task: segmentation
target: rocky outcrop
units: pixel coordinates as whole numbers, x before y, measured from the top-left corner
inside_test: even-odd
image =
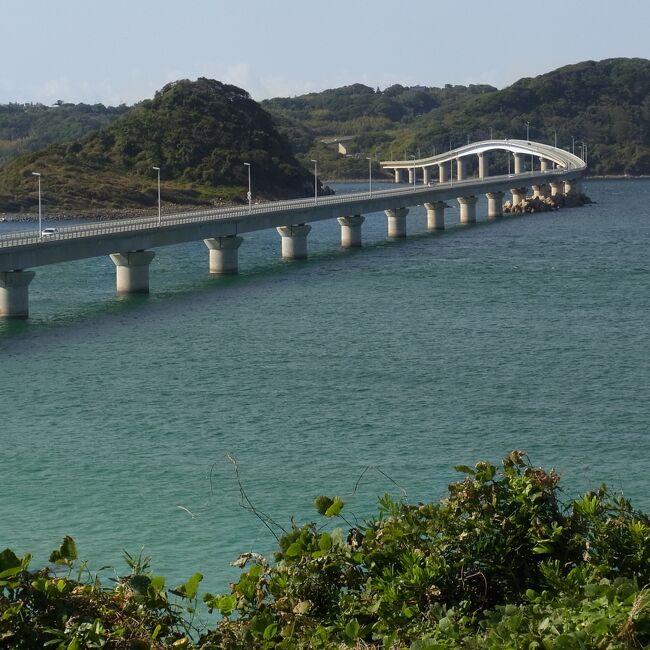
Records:
[[[518,214],[544,212],[551,211],[567,207],[578,207],[592,203],[591,199],[584,193],[574,193],[576,194],[536,197],[527,197],[517,205],[514,205],[508,201],[503,204],[503,213]]]

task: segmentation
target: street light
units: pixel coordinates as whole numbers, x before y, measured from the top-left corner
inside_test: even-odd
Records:
[[[494,139],[493,138],[493,127],[490,127],[490,140]]]
[[[370,157],[366,157],[366,158],[369,162],[369,196],[372,197],[372,158]]]
[[[38,217],[39,221],[38,222],[39,226],[38,228],[39,236],[38,234],[40,240],[42,236],[42,211],[41,206],[42,208],[41,201],[41,174],[36,172],[32,172],[32,176],[33,175],[38,177]]]
[[[157,177],[158,199],[158,224],[161,225],[161,200],[160,177],[160,167],[155,166],[151,168],[157,171]]]
[[[572,154],[575,155],[575,138],[576,137],[572,136]]]
[[[557,130],[554,130],[554,147],[557,148]]]
[[[314,164],[314,198],[316,204],[318,196],[317,189],[317,160],[311,159],[311,162],[315,163]]]
[[[249,214],[252,210],[252,203],[251,180],[251,164],[247,162],[243,162],[244,166],[247,166],[248,170],[248,189],[247,196],[249,207]]]
[[[525,122],[527,131],[526,141],[529,142],[530,140],[529,136],[529,132],[530,122],[528,121]]]

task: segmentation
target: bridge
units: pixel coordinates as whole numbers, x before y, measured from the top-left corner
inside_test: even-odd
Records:
[[[374,190],[370,181],[368,192],[263,203],[244,207],[202,210],[120,221],[91,223],[58,228],[54,234],[45,237],[38,230],[0,235],[0,318],[27,318],[29,313],[28,287],[35,275],[33,268],[69,261],[109,255],[116,267],[116,292],[124,294],[149,292],[149,266],[155,255],[154,248],[203,239],[209,251],[209,271],[215,274],[229,274],[238,272],[238,252],[245,233],[276,227],[281,239],[281,254],[284,259],[307,259],[307,238],[312,226],[308,223],[337,218],[341,228],[341,247],[348,248],[361,246],[364,214],[384,211],[387,217],[387,233],[390,238],[406,238],[408,207],[423,205],[427,212],[427,227],[429,231],[443,230],[446,202],[457,198],[461,224],[476,223],[477,195],[484,193],[488,200],[488,218],[493,219],[503,215],[503,199],[506,192],[511,192],[514,206],[525,199],[527,188],[532,188],[534,196],[569,194],[580,191],[579,182],[587,166],[578,156],[544,144],[514,140],[489,140],[468,145],[441,155],[415,160],[381,162],[382,168],[394,170],[396,181],[401,181],[404,170],[408,171],[410,184],[394,189]],[[490,176],[487,170],[490,153],[501,150],[514,158],[514,172]],[[467,161],[475,155],[478,159],[478,175],[469,176]],[[430,172],[437,166],[438,178],[434,181]]]

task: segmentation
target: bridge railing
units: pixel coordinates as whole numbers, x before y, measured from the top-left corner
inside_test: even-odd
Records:
[[[433,181],[429,185],[415,184],[388,189],[373,189],[371,197],[369,190],[331,196],[323,195],[316,200],[312,198],[262,202],[249,206],[218,208],[210,208],[163,215],[159,223],[157,215],[153,216],[79,224],[58,227],[55,233],[42,237],[38,230],[22,231],[0,235],[0,248],[4,248],[63,240],[156,229],[187,224],[226,221],[230,219],[240,219],[249,215],[270,214],[280,212],[299,212],[305,209],[333,205],[346,205],[358,200],[379,199],[383,197],[410,196],[429,193],[436,189],[446,189],[474,185],[478,182],[489,183],[526,178],[534,175],[557,174],[557,169],[487,177],[482,179],[475,177],[462,180],[450,180],[442,183]]]

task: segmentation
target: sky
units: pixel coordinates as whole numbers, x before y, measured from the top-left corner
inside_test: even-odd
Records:
[[[572,63],[616,57],[650,57],[650,2],[646,0],[519,0],[325,0],[91,0],[0,0],[0,102],[84,102],[111,105],[130,104],[150,97],[165,84],[178,79],[208,77],[243,87],[257,100],[280,96],[289,97],[358,82],[383,89],[393,84],[439,86],[446,84],[488,84],[502,88],[523,77],[535,76]]]

